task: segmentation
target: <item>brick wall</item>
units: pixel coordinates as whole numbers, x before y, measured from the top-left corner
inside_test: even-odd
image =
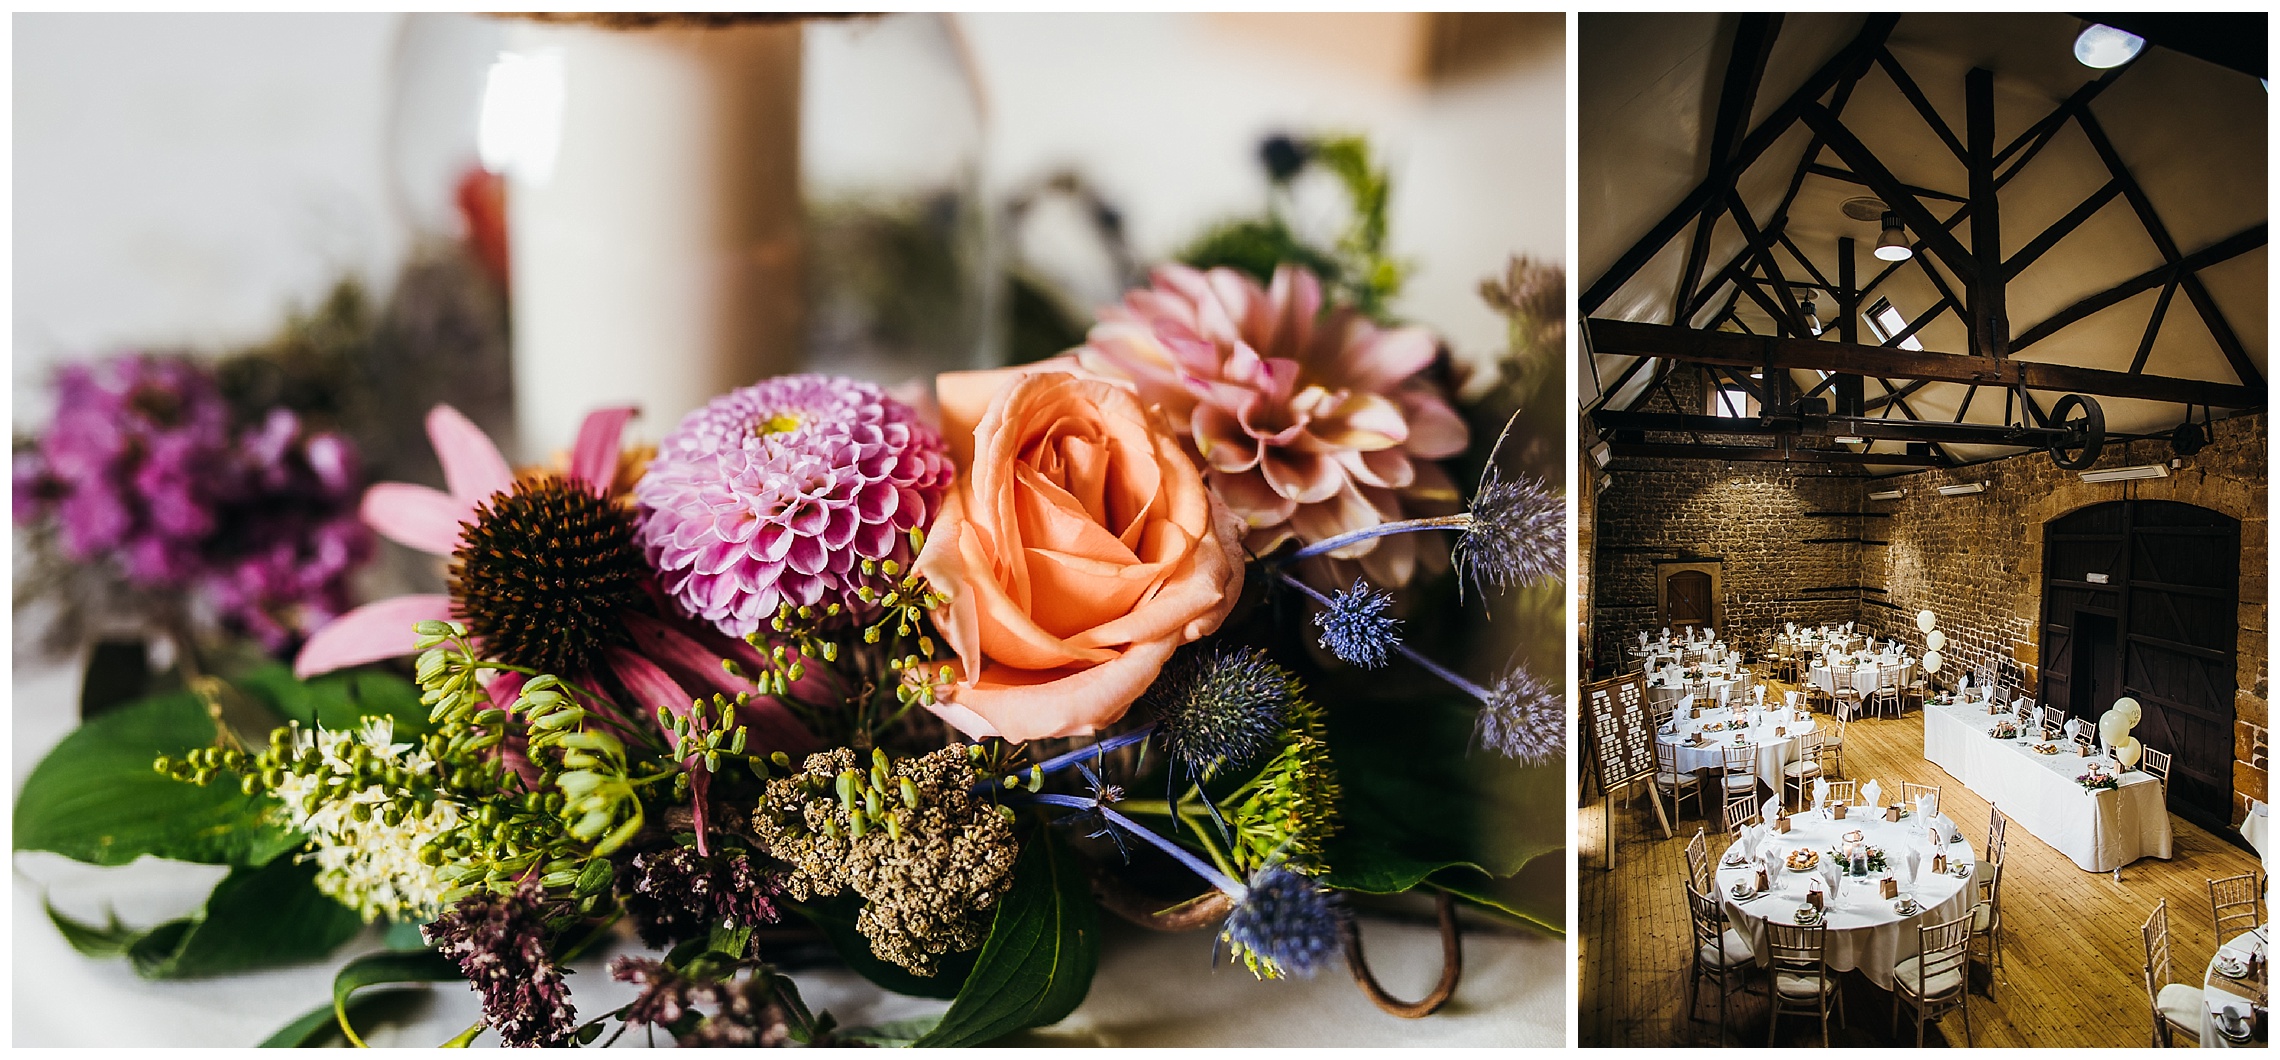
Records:
[[[1913,622],[1919,609],[1933,609],[1949,639],[1944,654],[1958,673],[2003,667],[2020,687],[2034,688],[2039,679],[2043,525],[2085,506],[2123,499],[2170,500],[2204,507],[2241,520],[2241,543],[2235,709],[2234,821],[2239,822],[2249,798],[2266,799],[2268,772],[2266,421],[2261,413],[2216,422],[2213,442],[2166,478],[2107,484],[2086,483],[2039,452],[1958,469],[1925,471],[1877,481],[1875,489],[1902,488],[1905,495],[1897,501],[1867,503],[1871,512],[1890,513],[1890,519],[1871,519],[1870,535],[1891,543],[1864,549],[1860,580],[1864,585],[1863,625],[1922,646]],[[2109,448],[2098,468],[2165,462],[2173,455],[2165,441],[2142,441]],[[1985,494],[1944,499],[1933,492],[1940,484],[1986,481]]]
[[[1596,500],[1592,622],[1601,640],[1658,626],[1656,562],[1674,560],[1721,560],[1724,629],[1735,636],[1762,637],[1787,620],[1813,625],[1859,618],[1863,478],[1802,466],[1788,472],[1779,464],[1736,464],[1732,469],[1715,461],[1626,461]]]

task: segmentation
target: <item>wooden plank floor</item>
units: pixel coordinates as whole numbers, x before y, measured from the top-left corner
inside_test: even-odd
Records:
[[[2124,868],[2118,884],[2111,874],[2087,872],[2015,823],[2008,831],[2002,971],[1992,977],[1976,962],[1969,1002],[1972,1046],[2146,1046],[2152,1023],[2142,983],[2143,951],[2140,928],[2158,900],[2168,898],[2176,979],[2196,985],[2215,949],[2206,880],[2259,869],[2254,854],[2173,815],[2173,859],[2144,859]],[[1691,1021],[1687,996],[1690,929],[1683,885],[1685,843],[1703,823],[1691,797],[1671,839],[1660,838],[1642,785],[1628,806],[1619,795],[1613,813],[1616,844],[1614,871],[1607,871],[1604,801],[1584,806],[1578,820],[1581,1044],[1588,1046],[1718,1045],[1716,988],[1706,980]],[[1880,780],[1891,791],[1904,781],[1940,785],[1942,810],[1958,823],[1976,852],[1984,847],[1989,804],[1923,757],[1923,715],[1913,710],[1902,718],[1852,722],[1845,739],[1843,778]],[[1847,1027],[1830,1026],[1832,1045],[1915,1045],[1905,1009],[1896,1035],[1890,1027],[1892,996],[1855,971],[1842,977]],[[1748,990],[1729,999],[1729,1041],[1764,1046],[1769,1030],[1764,976],[1753,972]],[[1819,1025],[1808,1016],[1781,1020],[1777,1045],[1819,1045]],[[1964,1045],[1963,1016],[1953,1011],[1926,1032],[1926,1044]],[[1719,824],[1708,822],[1712,857],[1725,849]]]

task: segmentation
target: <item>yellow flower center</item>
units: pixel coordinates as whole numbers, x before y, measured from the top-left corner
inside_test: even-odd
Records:
[[[785,411],[778,411],[755,425],[755,433],[761,437],[792,432],[799,427],[803,421],[797,413]]]

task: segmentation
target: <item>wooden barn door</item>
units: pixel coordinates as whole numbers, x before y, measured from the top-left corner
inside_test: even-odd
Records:
[[[2214,511],[2169,501],[2118,501],[2087,508],[2048,523],[2045,530],[2042,698],[2075,716],[2096,720],[2120,694],[2138,699],[2146,717],[2135,732],[2141,742],[2174,755],[2169,791],[2171,810],[2211,830],[2228,831],[2231,811],[2239,542],[2239,522]]]
[[[1695,569],[1673,573],[1666,583],[1666,606],[1665,625],[1675,629],[1684,626],[1707,627],[1713,624],[1712,580],[1707,573]]]

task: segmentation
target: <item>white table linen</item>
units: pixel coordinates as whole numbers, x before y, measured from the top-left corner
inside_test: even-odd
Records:
[[[1737,734],[1756,751],[1755,774],[1776,793],[1782,789],[1784,769],[1797,758],[1796,738],[1815,729],[1812,715],[1779,707],[1764,711],[1750,711],[1743,717],[1750,725],[1745,729],[1723,729],[1705,733],[1705,726],[1730,723],[1735,717],[1733,710],[1704,709],[1704,717],[1697,719],[1682,715],[1673,719],[1668,733],[1658,732],[1657,740],[1675,748],[1679,771],[1723,770],[1725,748],[1734,745]],[[1699,732],[1705,741],[1698,746],[1691,740]],[[1776,728],[1783,729],[1783,734],[1775,735]]]
[[[2199,1040],[2204,1048],[2247,1047],[2250,1043],[2235,1044],[2221,1033],[2222,1021],[2219,1014],[2228,1004],[2248,1013],[2259,1002],[2257,986],[2252,980],[2228,978],[2218,970],[2220,961],[2228,956],[2244,965],[2251,954],[2264,954],[2268,952],[2265,936],[2269,929],[2261,928],[2255,931],[2244,932],[2229,940],[2211,959],[2205,973]]]
[[[1822,879],[1820,866],[1803,873],[1789,872],[1782,860],[1800,846],[1815,849],[1825,864],[1845,833],[1858,830],[1864,843],[1884,849],[1890,866],[1865,877],[1843,876],[1826,915],[1825,955],[1831,971],[1859,970],[1882,989],[1891,990],[1897,964],[1918,954],[1920,925],[1944,923],[1964,915],[1977,900],[1970,869],[1977,862],[1968,842],[1959,838],[1943,844],[1951,868],[1963,866],[1962,876],[1931,872],[1930,825],[1911,813],[1899,822],[1887,822],[1868,808],[1855,806],[1853,815],[1842,821],[1829,820],[1821,810],[1793,814],[1790,833],[1769,833],[1761,849],[1770,864],[1771,892],[1761,897],[1737,900],[1732,889],[1736,883],[1754,884],[1755,865],[1732,866],[1721,860],[1717,880],[1730,926],[1750,941],[1761,966],[1768,964],[1765,923],[1774,918],[1788,924],[1807,900],[1810,879]],[[1920,908],[1914,915],[1902,916],[1892,900],[1881,897],[1880,880],[1892,876],[1903,895],[1913,893]],[[1912,850],[1919,856],[1919,875],[1911,886],[1906,863]],[[1943,816],[1936,821],[1943,833],[1955,834],[1954,825]]]
[[[2036,755],[2029,746],[2039,740],[2039,730],[2027,726],[2023,740],[1996,740],[1986,732],[1999,720],[1979,705],[1930,705],[1925,710],[1925,757],[2007,814],[2013,821],[2088,871],[2108,872],[2144,857],[2171,858],[2173,834],[2159,782],[2144,772],[2119,773],[2116,788],[2092,793],[2073,779],[2096,765],[2112,773],[2116,765],[2105,756],[2079,757],[2069,745],[2055,755]]]
[[[2272,862],[2269,844],[2269,805],[2260,801],[2252,800],[2249,812],[2243,822],[2241,828],[2243,836],[2257,852],[2269,872]]]

